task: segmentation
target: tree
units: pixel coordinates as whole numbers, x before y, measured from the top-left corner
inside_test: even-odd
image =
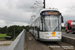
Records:
[[[20,32],[26,27],[22,26],[19,26],[15,25],[13,26],[8,27],[7,35],[9,36],[9,35],[13,37],[14,37],[14,33],[16,38]]]

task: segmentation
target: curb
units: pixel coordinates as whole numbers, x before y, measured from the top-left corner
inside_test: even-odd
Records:
[[[75,46],[75,38],[73,38],[66,36],[62,36],[62,41],[72,45]]]

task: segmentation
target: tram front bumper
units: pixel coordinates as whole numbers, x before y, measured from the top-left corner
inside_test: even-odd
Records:
[[[61,41],[61,39],[43,39],[41,38],[38,40],[43,41]]]

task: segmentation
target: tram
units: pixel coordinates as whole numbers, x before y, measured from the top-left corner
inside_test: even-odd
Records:
[[[30,28],[29,32],[34,36],[36,40],[45,41],[61,41],[62,37],[61,26],[62,21],[63,23],[63,17],[59,11],[55,9],[43,9],[39,12],[38,16],[37,14],[35,19],[32,19],[34,20],[30,23],[29,27],[30,26],[29,30]]]

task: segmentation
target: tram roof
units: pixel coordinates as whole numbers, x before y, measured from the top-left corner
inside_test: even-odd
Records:
[[[53,9],[55,8],[51,9],[43,9],[39,12],[42,13],[40,12],[50,10],[57,11],[59,10],[57,9]]]

